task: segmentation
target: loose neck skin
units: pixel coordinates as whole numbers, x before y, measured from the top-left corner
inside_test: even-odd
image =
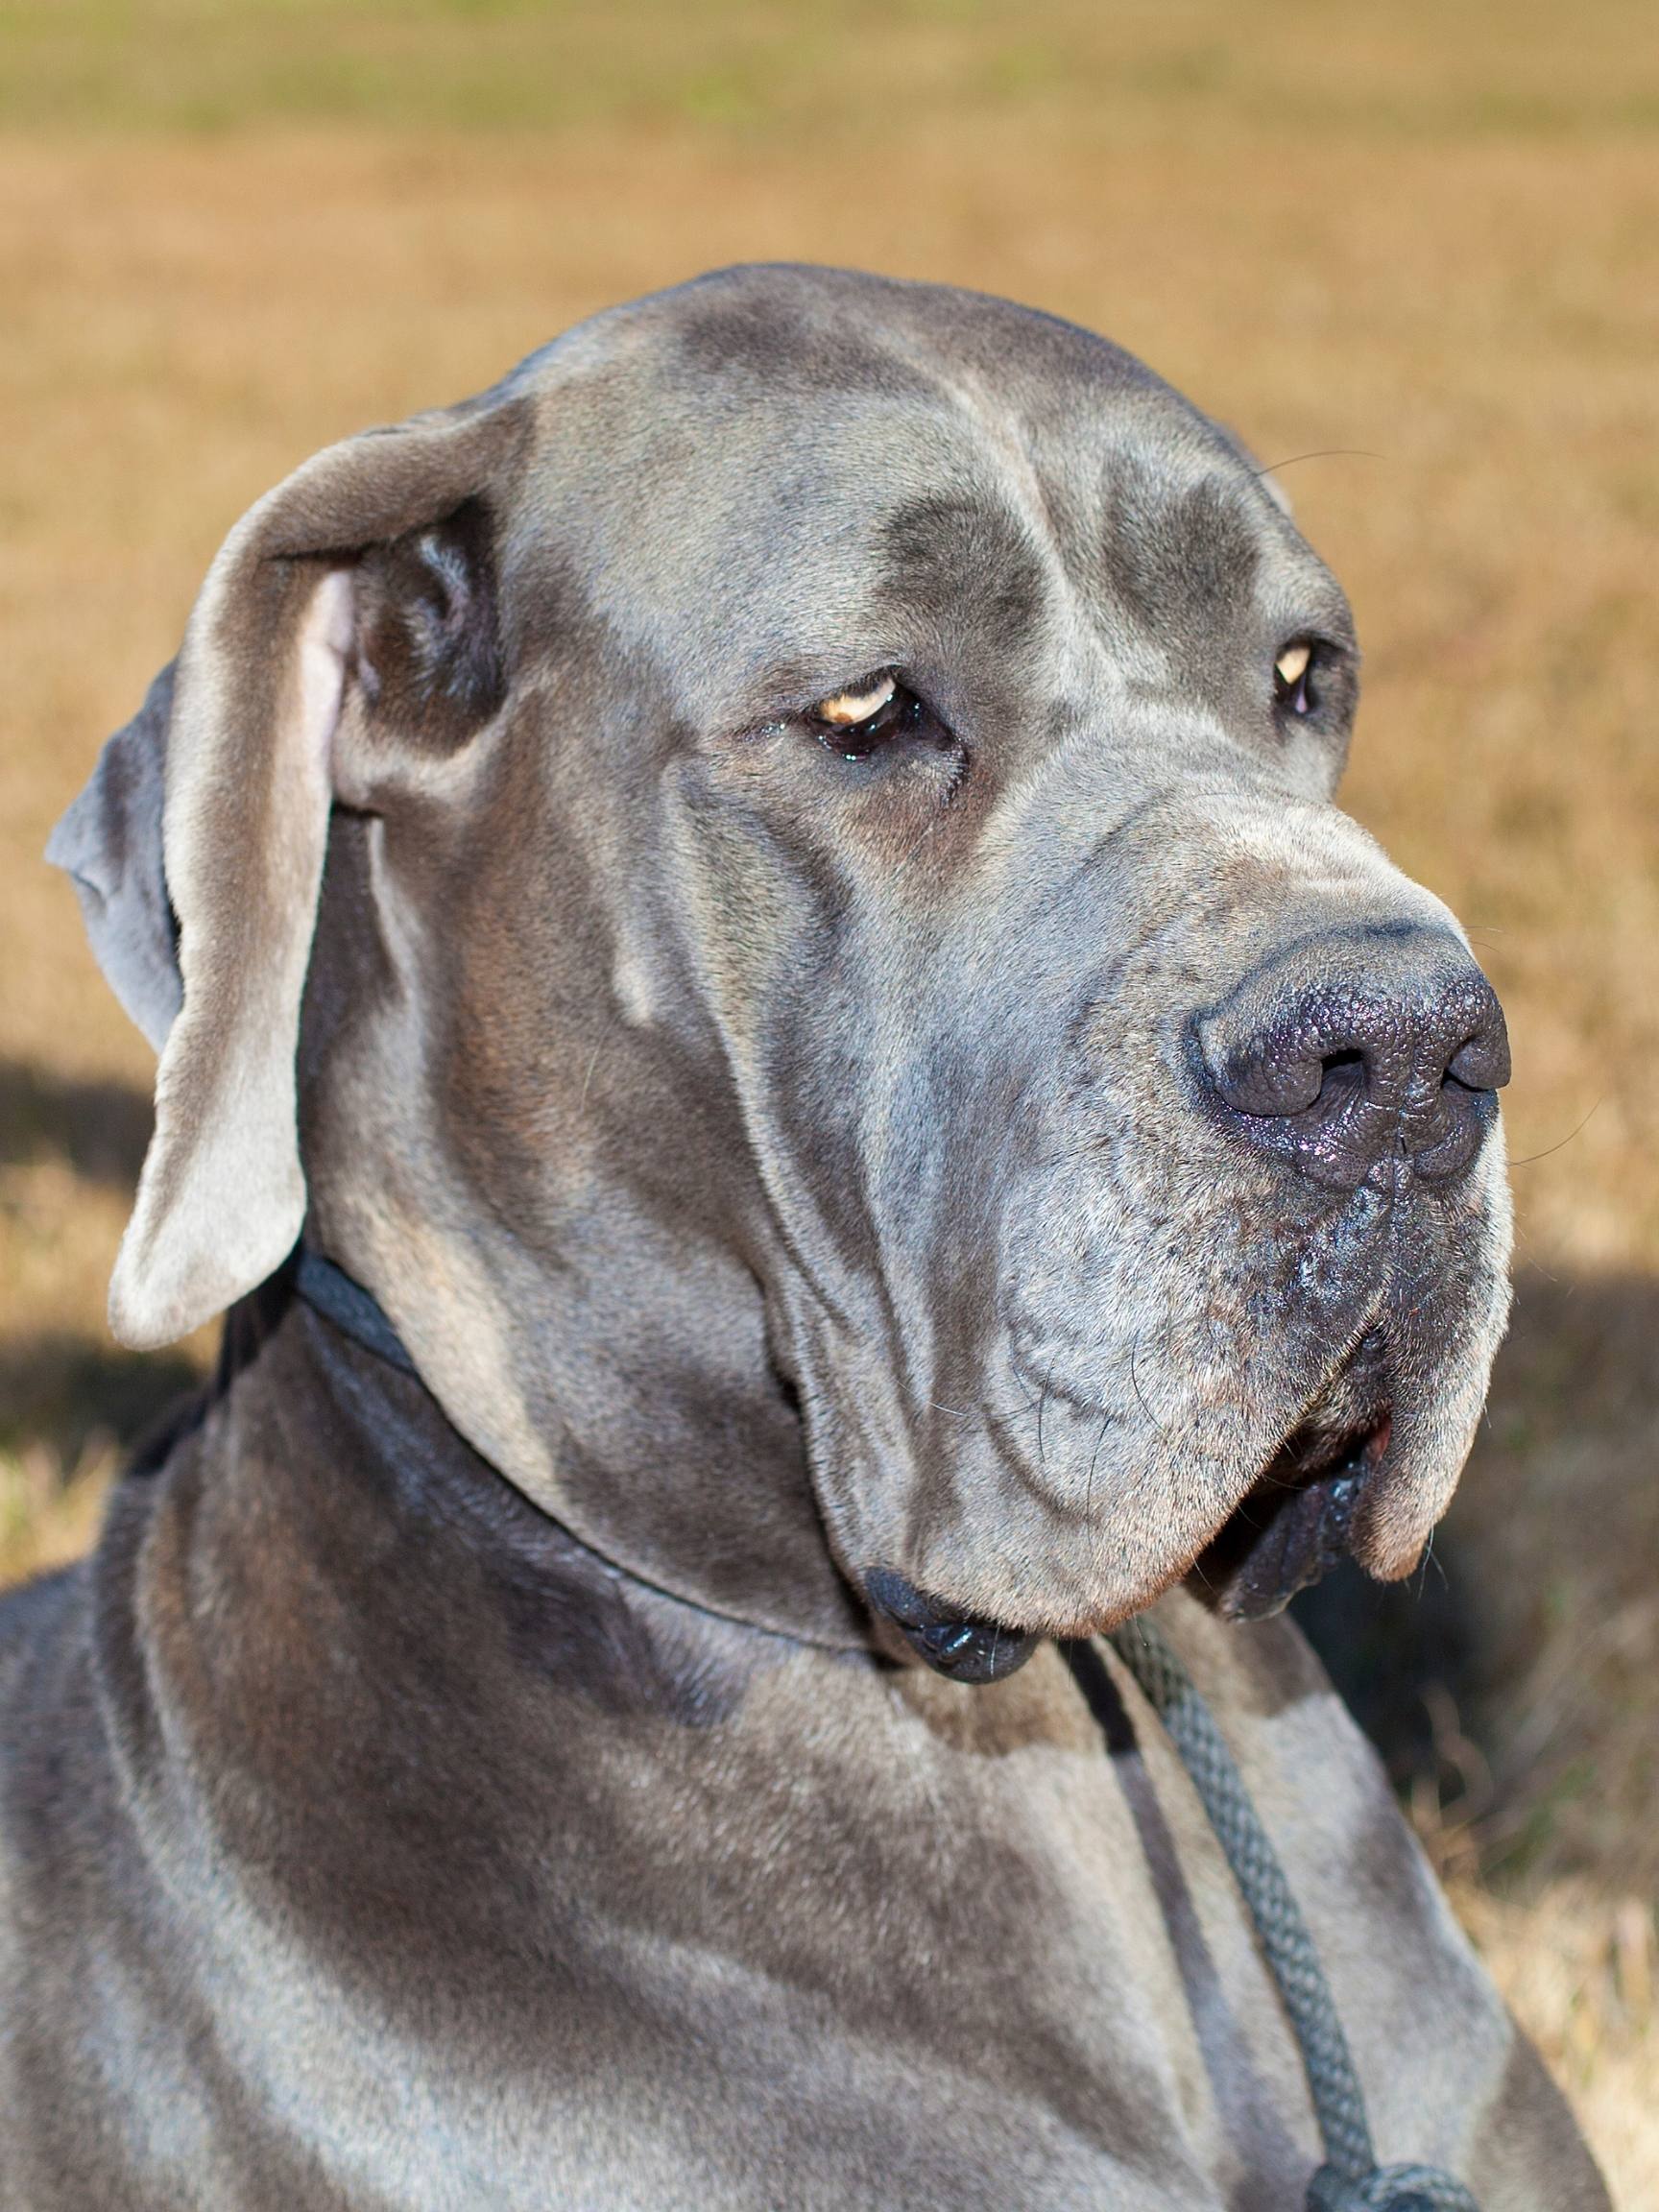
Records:
[[[205,1418],[182,1445],[194,1574],[243,1587],[247,1605],[234,1645],[252,1658],[287,1647],[296,1592],[315,1621],[326,1614],[345,1642],[365,1643],[418,1623],[427,1655],[463,1675],[513,1659],[558,1666],[565,1686],[651,1708],[719,1667],[762,1669],[790,1655],[798,1640],[767,1633],[661,1592],[582,1544],[476,1454],[422,1382],[367,1350],[294,1293],[288,1269],[228,1315],[220,1370]]]
[[[769,1232],[742,1182],[744,1153],[717,1087],[694,1066],[575,995],[565,1008],[517,1004],[522,964],[488,959],[479,975],[454,969],[483,923],[458,924],[446,948],[385,921],[384,869],[361,822],[344,818],[332,841],[300,1050],[301,1147],[309,1191],[308,1239],[374,1295],[403,1340],[441,1413],[478,1456],[555,1524],[613,1566],[709,1613],[832,1649],[868,1648],[869,1621],[833,1563],[807,1468],[801,1418],[773,1358],[760,1277],[766,1255],[738,1250],[731,1225],[747,1221],[757,1247]],[[418,947],[408,974],[391,974],[399,943]]]

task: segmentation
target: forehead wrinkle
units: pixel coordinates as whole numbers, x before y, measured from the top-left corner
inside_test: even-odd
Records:
[[[1046,473],[1038,459],[1030,427],[1015,408],[995,397],[975,374],[949,379],[948,388],[959,410],[972,422],[997,470],[998,486],[1027,526],[1049,588],[1046,610],[1046,639],[1059,664],[1054,673],[1061,691],[1122,690],[1125,676],[1106,649],[1080,578],[1067,560],[1065,530]]]
[[[945,482],[960,489],[973,482],[952,415],[945,406],[878,395],[808,413],[781,410],[776,392],[731,395],[717,413],[718,435],[712,442],[697,433],[704,408],[687,408],[678,425],[671,466],[653,470],[649,502],[613,485],[598,488],[588,519],[604,542],[589,585],[592,597],[619,629],[666,661],[688,714],[724,713],[747,696],[757,712],[782,701],[755,698],[756,686],[775,670],[833,688],[909,648],[878,590],[883,534],[907,508]]]
[[[1015,407],[998,397],[975,373],[941,378],[951,398],[976,433],[976,445],[996,468],[998,484],[1029,530],[1050,589],[1045,613],[1058,693],[1087,698],[1093,703],[1126,695],[1133,685],[1162,687],[1174,680],[1176,662],[1163,640],[1138,624],[1105,632],[1089,566],[1087,541],[1098,535],[1098,524],[1072,519],[1069,532],[1037,448],[1032,427]],[[1214,442],[1220,437],[1179,397],[1156,388],[1111,394],[1112,427],[1100,424],[1101,444],[1127,453],[1156,435],[1189,465],[1183,472],[1204,483],[1215,475]],[[1091,425],[1086,419],[1064,439],[1069,455],[1086,444]],[[1067,536],[1085,541],[1068,560]]]
[[[1011,406],[991,400],[977,376],[946,379],[945,388],[1000,466],[1000,482],[1013,506],[1033,528],[1034,537],[1052,556],[1052,567],[1062,581],[1066,581],[1061,534],[1043,475],[1033,455],[1029,435]]]
[[[801,667],[807,689],[821,672],[830,689],[904,653],[903,596],[870,591],[881,563],[872,544],[907,501],[928,492],[985,507],[991,529],[983,580],[990,592],[1018,564],[995,558],[998,536],[1027,555],[1046,689],[1095,699],[1133,682],[1166,684],[1174,672],[1167,648],[1135,622],[1102,628],[1097,580],[1069,539],[1096,532],[1068,513],[1095,440],[1132,465],[1151,443],[1172,489],[1216,471],[1214,441],[1180,414],[1149,422],[1146,394],[1111,391],[1065,422],[1057,457],[1081,464],[1078,484],[1043,467],[1041,441],[1056,432],[1037,392],[1038,420],[998,392],[987,373],[935,356],[910,392],[825,390],[811,408],[780,410],[779,395],[749,379],[722,383],[712,452],[696,433],[709,410],[690,395],[680,396],[674,466],[663,474],[660,421],[629,479],[651,478],[650,517],[615,515],[613,487],[596,500],[619,523],[626,562],[603,565],[589,586],[605,613],[660,664],[692,722],[739,711],[761,716],[778,700],[755,696],[762,665]],[[961,612],[972,622],[975,595],[963,588]]]

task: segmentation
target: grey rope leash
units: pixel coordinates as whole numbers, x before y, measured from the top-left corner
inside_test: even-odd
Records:
[[[1128,1623],[1110,1639],[1180,1754],[1243,1897],[1299,2044],[1326,2159],[1310,2179],[1306,2212],[1479,2212],[1466,2186],[1438,2169],[1413,2164],[1378,2167],[1357,2070],[1311,1937],[1226,1743],[1181,1662],[1159,1629],[1143,1619]],[[1096,1716],[1105,1672],[1097,1652],[1088,1643],[1066,1646],[1067,1658]]]

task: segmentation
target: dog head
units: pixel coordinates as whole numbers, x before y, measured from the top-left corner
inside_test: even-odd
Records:
[[[1502,1015],[1454,919],[1333,805],[1357,699],[1357,649],[1344,598],[1237,443],[1105,341],[1001,301],[825,271],[756,268],[710,277],[585,325],[477,401],[327,450],[252,510],[213,565],[175,668],[59,832],[115,982],[162,1046],[156,1137],[111,1290],[116,1333],[145,1346],[180,1334],[272,1272],[301,1228],[377,1293],[457,1428],[550,1511],[636,1573],[769,1624],[848,1638],[857,1592],[896,1642],[970,1679],[1007,1671],[1038,1635],[1107,1625],[1190,1575],[1229,1612],[1267,1611],[1344,1549],[1385,1578],[1407,1573],[1448,1500],[1472,1436],[1507,1306],[1508,1211],[1494,1093],[1508,1072]]]

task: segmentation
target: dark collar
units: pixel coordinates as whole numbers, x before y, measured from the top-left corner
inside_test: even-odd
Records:
[[[292,1285],[300,1296],[349,1337],[384,1361],[419,1380],[416,1364],[373,1295],[312,1247],[301,1245]]]

